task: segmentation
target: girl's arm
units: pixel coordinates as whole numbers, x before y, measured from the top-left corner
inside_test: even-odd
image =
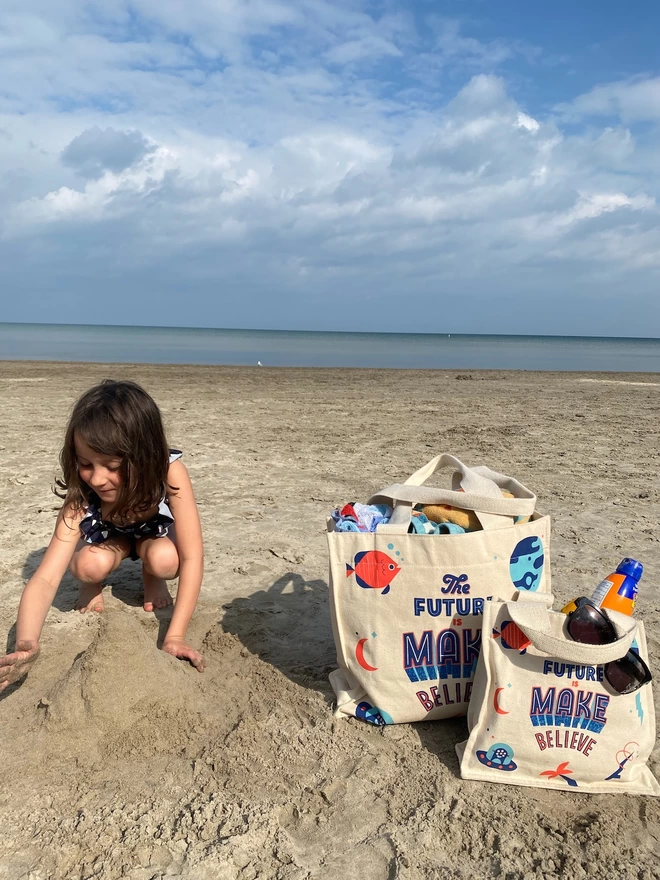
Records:
[[[174,611],[162,649],[175,656],[188,658],[199,671],[203,671],[204,663],[200,653],[186,643],[186,634],[200,591],[203,574],[203,543],[198,510],[188,472],[182,462],[178,460],[171,464],[168,473],[168,484],[177,488],[169,494],[168,500],[175,522],[176,539],[179,557],[179,575],[178,588]]]
[[[45,619],[58,587],[75,551],[79,537],[78,523],[84,512],[72,513],[69,508],[63,508],[59,513],[54,533],[42,561],[34,574],[25,586],[20,602],[16,627],[16,650],[0,658],[0,691],[19,680],[27,673],[39,654],[39,641]]]

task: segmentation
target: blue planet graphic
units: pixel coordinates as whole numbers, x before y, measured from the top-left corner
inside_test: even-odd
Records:
[[[519,590],[534,592],[539,588],[544,562],[544,554],[543,545],[539,536],[530,536],[520,541],[513,550],[510,561],[510,576],[515,587]]]

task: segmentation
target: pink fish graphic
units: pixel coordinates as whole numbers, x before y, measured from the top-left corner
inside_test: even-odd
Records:
[[[346,577],[354,573],[359,586],[366,589],[382,589],[382,595],[389,592],[391,582],[401,569],[387,554],[381,551],[372,550],[356,553],[352,567],[346,563]]]

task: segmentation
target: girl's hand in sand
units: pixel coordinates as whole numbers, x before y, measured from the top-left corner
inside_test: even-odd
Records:
[[[206,666],[202,654],[187,644],[183,638],[175,637],[167,637],[162,646],[162,650],[180,659],[187,659],[199,672],[203,672]]]
[[[21,679],[26,675],[34,662],[37,658],[40,651],[40,647],[38,641],[28,640],[24,640],[16,643],[16,650],[12,653],[8,654],[0,659],[0,692]]]

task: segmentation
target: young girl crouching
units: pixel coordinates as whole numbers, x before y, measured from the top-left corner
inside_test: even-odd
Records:
[[[181,451],[168,449],[160,412],[152,398],[137,383],[106,380],[83,394],[74,407],[60,456],[63,478],[57,481],[64,503],[58,515],[54,533],[40,565],[26,585],[21,598],[16,626],[16,650],[0,659],[0,691],[22,678],[37,659],[42,626],[67,567],[81,583],[76,608],[82,612],[103,610],[103,583],[127,556],[141,561],[144,584],[144,610],[149,612],[173,604],[164,581],[179,576],[176,603],[162,649],[176,657],[186,659],[201,672],[205,665],[201,654],[186,642],[186,634],[199,594],[203,573],[203,547],[199,516],[188,472],[181,461]]]

